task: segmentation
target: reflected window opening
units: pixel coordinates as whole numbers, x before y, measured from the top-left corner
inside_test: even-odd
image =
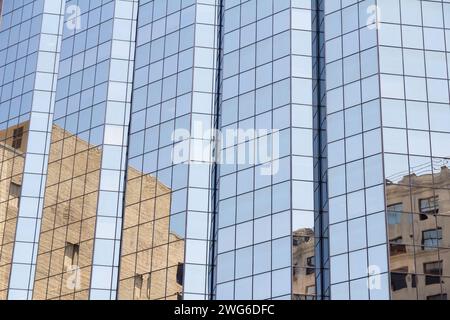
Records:
[[[22,143],[24,131],[23,125],[22,127],[19,127],[13,130],[13,134],[12,147],[15,149],[19,149],[22,147]]]
[[[314,261],[315,257],[313,256],[307,258],[307,262],[306,275],[314,274],[315,272],[315,263]]]
[[[403,203],[398,203],[396,204],[395,204],[387,206],[388,218],[388,224],[391,225],[397,225],[401,224],[401,218],[403,210]]]
[[[427,300],[448,300],[447,295],[446,293],[442,294],[438,294],[429,296],[427,296]]]

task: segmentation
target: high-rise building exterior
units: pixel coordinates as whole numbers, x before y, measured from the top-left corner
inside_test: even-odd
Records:
[[[163,0],[0,0],[0,299],[129,300],[248,300],[447,299],[450,289],[450,179],[450,93],[447,33],[450,29],[450,2],[435,0]]]

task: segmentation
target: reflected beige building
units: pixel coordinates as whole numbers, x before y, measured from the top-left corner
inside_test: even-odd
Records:
[[[20,197],[25,159],[24,155],[28,137],[28,132],[29,126],[27,122],[23,124],[9,127],[5,130],[0,131],[0,300],[6,299],[7,295],[12,259]],[[0,9],[1,7],[1,0],[0,1]]]
[[[296,300],[314,300],[316,297],[316,272],[314,258],[315,260],[314,251],[315,245],[314,230],[307,228],[293,232],[293,298]]]
[[[53,130],[49,161],[48,174],[35,280],[34,299],[88,299],[91,285],[91,275],[97,207],[100,165],[102,157],[102,148],[93,146],[55,125]],[[171,194],[171,190],[149,175],[145,175],[133,168],[129,168],[128,194],[123,235],[119,293],[119,299],[176,299],[181,297],[183,281],[184,241],[182,237],[170,231],[169,213]],[[21,177],[23,170],[23,145],[26,145],[26,134],[18,134],[18,129],[23,133],[27,132],[28,122],[0,133],[1,148],[0,159],[1,168],[0,193],[1,218],[0,223],[1,254],[0,265],[0,298],[5,300],[9,277],[20,193]],[[129,205],[135,200],[131,196],[140,194],[141,188],[151,194],[157,194],[158,198],[149,199],[137,206]],[[140,183],[132,183],[138,178]]]
[[[171,231],[170,220],[171,190],[150,175],[146,175],[133,168],[128,168],[127,191],[124,226],[122,240],[121,265],[119,280],[119,299],[152,300],[162,299],[167,300],[180,299],[182,294],[184,263],[184,249],[185,243],[182,236]]]
[[[450,292],[450,171],[447,166],[437,166],[434,174],[428,173],[420,175],[413,174],[405,177],[398,183],[387,183],[388,228],[389,232],[391,285],[392,298],[400,300],[407,299],[447,299]]]
[[[448,1],[426,0],[378,1],[374,8],[371,1],[220,0],[200,1],[128,0],[80,1],[56,0],[0,0],[0,271],[0,299],[134,300],[331,299],[448,299],[450,272],[450,180],[449,171],[450,129],[446,37],[450,21]],[[407,166],[427,160],[430,171],[420,173]],[[217,130],[237,137],[216,137]],[[391,13],[379,15],[373,9]]]

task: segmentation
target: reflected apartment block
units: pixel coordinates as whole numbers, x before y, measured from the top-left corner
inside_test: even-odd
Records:
[[[128,168],[130,180],[140,177],[141,184],[131,184],[127,191],[134,195],[139,194],[142,187],[151,192],[160,195],[157,201],[151,199],[144,201],[139,205],[128,208],[124,231],[121,256],[121,266],[119,288],[119,299],[126,300],[155,300],[159,299],[178,300],[183,298],[183,289],[185,245],[184,224],[177,225],[174,221],[170,221],[171,190],[150,175],[145,175],[133,168]]]
[[[0,299],[71,300],[131,300],[282,299],[287,300],[448,299],[450,275],[450,179],[450,103],[448,63],[450,2],[422,0],[96,0],[0,0]]]

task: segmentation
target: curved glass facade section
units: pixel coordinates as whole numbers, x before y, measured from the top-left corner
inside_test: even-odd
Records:
[[[325,3],[326,78],[327,110],[328,170],[330,266],[331,299],[389,299],[388,251],[387,244],[384,187],[381,118],[380,102],[378,50],[379,13],[376,1],[330,1]]]
[[[445,280],[448,275],[445,233],[448,197],[447,179],[449,151],[449,103],[446,31],[450,6],[441,2],[410,0],[389,1],[379,0],[354,3],[347,2],[326,4],[328,139],[330,216],[331,298],[338,299],[415,299],[426,300],[447,299],[448,291]]]

